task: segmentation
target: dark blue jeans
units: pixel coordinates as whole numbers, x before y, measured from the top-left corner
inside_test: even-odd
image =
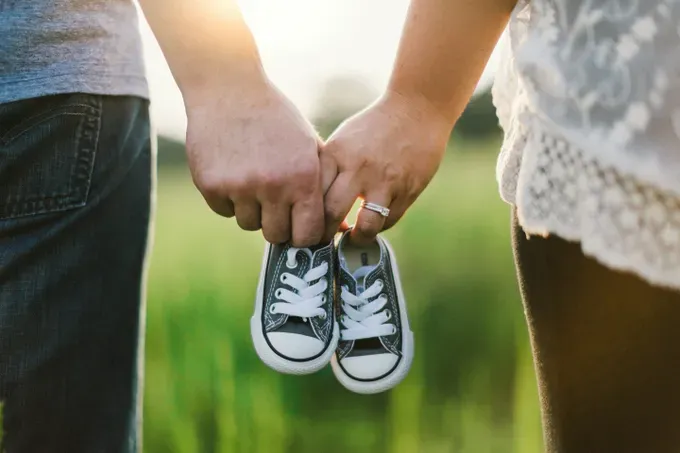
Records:
[[[80,453],[137,452],[141,417],[140,400],[144,300],[143,283],[148,230],[153,189],[153,162],[147,101],[137,98],[70,94],[39,98],[0,105],[0,401],[3,407],[3,453]]]

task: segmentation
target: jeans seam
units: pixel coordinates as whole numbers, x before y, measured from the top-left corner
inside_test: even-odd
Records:
[[[82,140],[83,129],[87,126],[85,133],[91,133],[92,137],[87,142],[87,146],[79,146],[75,158],[76,161],[73,170],[74,175],[71,179],[70,184],[75,179],[80,179],[81,175],[77,174],[82,171],[83,180],[84,184],[80,187],[83,192],[81,196],[83,200],[82,205],[86,204],[89,198],[99,141],[99,136],[101,128],[101,120],[103,113],[103,105],[101,96],[93,96],[92,99],[97,114],[91,116],[87,116],[80,126],[78,134],[79,145]],[[82,154],[87,154],[87,160]],[[71,191],[72,198],[74,191]]]
[[[53,108],[47,111],[36,114],[29,117],[0,137],[0,145],[6,146],[36,126],[44,122],[62,115],[85,116],[89,114],[97,115],[101,111],[87,112],[74,112],[68,110],[74,107],[79,107],[93,109],[93,107],[83,104],[72,104],[67,106],[61,106]],[[40,121],[34,122],[33,121],[41,116],[45,116]]]

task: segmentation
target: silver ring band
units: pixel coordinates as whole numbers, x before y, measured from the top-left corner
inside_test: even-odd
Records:
[[[361,208],[369,210],[377,213],[383,216],[384,217],[388,217],[390,212],[390,209],[374,203],[363,201],[361,203]]]

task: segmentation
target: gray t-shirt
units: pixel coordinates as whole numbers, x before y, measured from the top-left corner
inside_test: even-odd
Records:
[[[109,95],[131,95],[149,98],[142,54],[142,46],[137,12],[132,0],[0,0],[0,103],[48,95],[75,92]]]

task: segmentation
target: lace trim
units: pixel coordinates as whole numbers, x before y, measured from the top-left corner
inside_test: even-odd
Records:
[[[504,165],[500,166],[499,181],[504,200],[517,205],[520,223],[528,234],[555,234],[568,240],[580,242],[584,253],[615,269],[635,273],[653,284],[680,290],[680,197],[663,191],[605,165],[540,126],[534,126],[530,133],[511,145],[504,157]]]

